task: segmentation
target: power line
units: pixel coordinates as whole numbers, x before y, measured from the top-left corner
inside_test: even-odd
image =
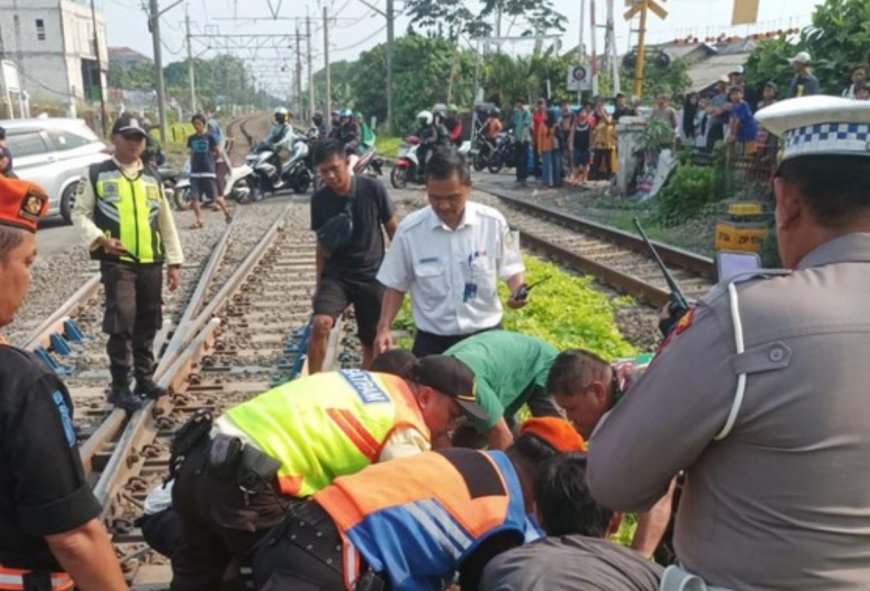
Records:
[[[385,23],[381,28],[376,30],[372,34],[358,42],[348,46],[341,48],[334,49],[335,53],[346,51],[357,47],[367,42],[382,32],[388,27]]]

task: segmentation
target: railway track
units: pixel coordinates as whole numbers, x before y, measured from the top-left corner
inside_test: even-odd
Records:
[[[502,204],[501,210],[514,230],[519,230],[523,246],[538,251],[564,265],[595,276],[598,281],[620,292],[629,294],[652,306],[660,307],[668,302],[669,290],[660,270],[640,237],[541,205],[515,198],[478,186],[478,190],[496,197]],[[715,282],[715,266],[713,260],[678,248],[654,242],[657,251],[688,298],[697,299],[706,293]]]

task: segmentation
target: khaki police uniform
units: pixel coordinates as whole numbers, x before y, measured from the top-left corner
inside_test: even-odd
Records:
[[[113,158],[86,170],[79,183],[72,217],[91,251],[91,257],[101,261],[100,269],[106,292],[106,307],[102,329],[109,337],[107,348],[113,385],[128,384],[131,360],[137,380],[152,380],[154,367],[153,340],[162,323],[162,265],[180,266],[184,260],[170,205],[165,199],[158,174],[138,161],[126,167]],[[113,257],[94,244],[102,236],[118,237],[133,256]]]
[[[866,588],[870,579],[870,398],[867,393],[870,376],[870,315],[866,314],[870,291],[870,233],[853,233],[834,238],[808,253],[793,272],[764,273],[716,286],[677,326],[671,338],[632,391],[599,426],[590,443],[588,477],[592,493],[599,502],[617,510],[648,510],[664,492],[675,475],[685,469],[686,482],[676,522],[675,545],[681,566],[713,588],[753,591],[823,589],[830,591]],[[812,154],[806,134],[830,137],[817,119],[803,126],[799,115],[783,135],[786,156]],[[865,155],[870,125],[870,106],[856,127],[842,136],[857,147],[850,134],[864,133],[860,148]],[[825,105],[815,97],[806,99],[810,117]],[[766,119],[761,124],[777,133],[776,119]],[[842,104],[821,113],[839,112]],[[662,586],[669,591],[683,586]]]

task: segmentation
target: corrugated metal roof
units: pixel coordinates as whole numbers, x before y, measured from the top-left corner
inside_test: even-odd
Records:
[[[701,91],[716,82],[723,75],[727,75],[735,66],[744,65],[750,54],[746,53],[738,54],[716,55],[689,66],[687,73],[692,82],[688,91]]]

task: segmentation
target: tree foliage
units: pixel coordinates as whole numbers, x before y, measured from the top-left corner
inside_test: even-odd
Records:
[[[867,64],[870,57],[870,0],[827,0],[814,11],[811,25],[805,28],[795,37],[782,36],[761,41],[749,59],[746,67],[747,81],[751,86],[759,88],[768,80],[772,80],[782,87],[787,87],[793,75],[787,59],[799,51],[808,51],[813,59],[812,70],[819,80],[822,93],[839,94],[849,82],[850,68],[855,65]]]
[[[461,32],[474,37],[492,35],[494,29],[492,21],[494,15],[499,13],[504,17],[512,19],[523,18],[526,26],[520,35],[527,35],[550,30],[564,31],[565,16],[555,11],[551,0],[480,0],[476,2],[469,0],[405,0],[406,13],[411,17],[411,24],[437,35],[456,40]]]

